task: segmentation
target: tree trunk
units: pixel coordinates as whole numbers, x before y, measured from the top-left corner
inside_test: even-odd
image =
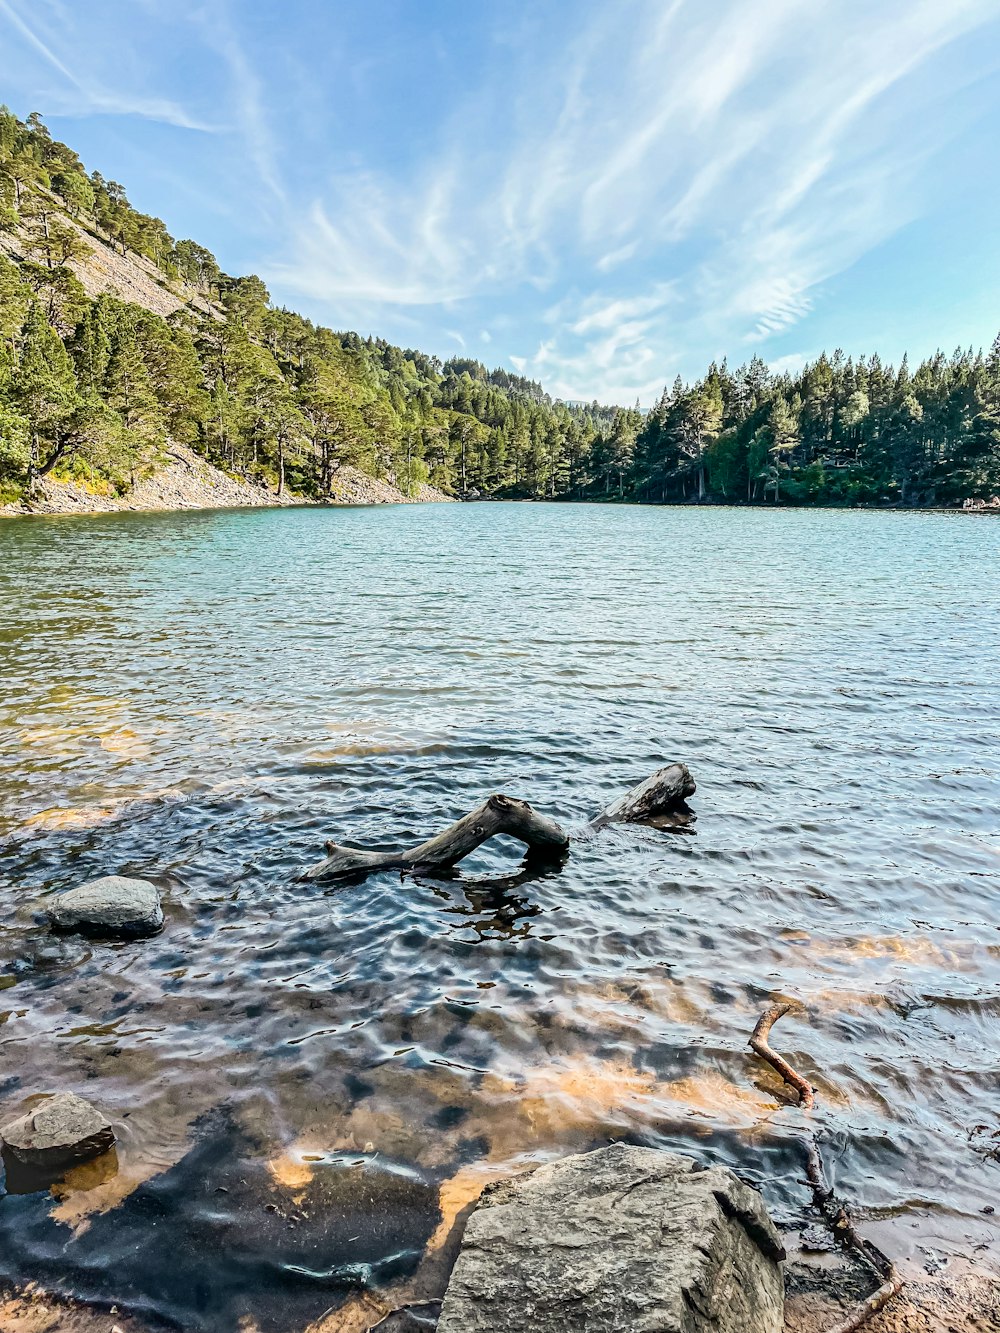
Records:
[[[686,798],[696,793],[696,785],[686,765],[677,763],[661,768],[604,809],[591,820],[588,827],[594,831],[612,823],[655,822],[664,818],[691,814],[686,804]]]
[[[49,474],[66,452],[69,444],[69,440],[60,440],[44,463],[38,463],[34,469],[34,477],[36,481]]]
[[[330,445],[328,440],[324,438],[321,445],[321,489],[324,495],[329,497],[331,493],[332,480],[331,457]]]
[[[34,498],[37,482],[37,470],[39,453],[37,432],[33,432],[29,456],[26,483],[26,493],[29,501]]]
[[[698,441],[698,500],[700,504],[705,499],[705,476],[704,449],[702,440],[699,434]]]

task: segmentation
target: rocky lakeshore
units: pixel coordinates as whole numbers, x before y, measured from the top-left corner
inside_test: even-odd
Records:
[[[207,461],[188,447],[174,442],[169,448],[164,465],[122,495],[107,487],[101,490],[77,480],[46,477],[41,481],[34,501],[0,506],[0,516],[92,514],[118,512],[303,505],[316,502],[286,490],[280,495],[270,486],[231,476]],[[417,486],[414,496],[407,495],[389,481],[375,478],[352,466],[341,467],[332,482],[333,503],[347,505],[448,502],[453,498],[428,485]]]

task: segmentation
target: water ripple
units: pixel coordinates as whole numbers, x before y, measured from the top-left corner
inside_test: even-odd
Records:
[[[8,1194],[0,1203],[0,1278],[33,1278],[109,1302],[128,1289],[131,1308],[184,1329],[302,1328],[359,1281],[379,1283],[410,1269],[435,1227],[437,1189],[474,1168],[478,1179],[617,1137],[731,1163],[763,1187],[780,1218],[794,1218],[806,1200],[795,1142],[801,1117],[745,1044],[756,1017],[776,993],[801,999],[803,1015],[783,1020],[779,1044],[818,1086],[817,1126],[829,1140],[837,1187],[861,1209],[930,1231],[935,1248],[996,1241],[989,1217],[1000,1169],[974,1128],[995,1123],[1000,1004],[999,525],[934,515],[666,510],[493,504],[395,509],[248,511],[0,523],[0,835],[4,840],[0,950],[0,1090],[7,1108],[32,1092],[70,1086],[102,1103],[123,1127],[114,1176],[73,1180],[61,1196]],[[578,842],[561,869],[523,868],[512,844],[484,847],[453,878],[382,876],[337,888],[295,882],[328,838],[384,845],[418,839],[503,788],[574,826],[661,763],[684,758],[699,779],[697,837],[618,827]],[[147,875],[163,888],[166,929],[152,941],[113,945],[49,936],[39,918],[44,895],[108,871]],[[358,1171],[384,1232],[359,1219]],[[324,1240],[339,1199],[346,1224]],[[302,1216],[287,1236],[273,1220]]]

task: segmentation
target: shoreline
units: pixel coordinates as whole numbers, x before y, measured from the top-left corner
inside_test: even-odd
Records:
[[[716,499],[697,501],[654,501],[612,496],[596,497],[474,496],[449,495],[428,484],[420,484],[413,495],[406,494],[388,479],[376,478],[351,465],[343,465],[334,476],[331,497],[314,498],[288,490],[280,495],[265,483],[227,474],[186,445],[172,444],[166,452],[166,462],[123,494],[107,493],[80,479],[43,477],[35,500],[0,504],[0,518],[86,516],[114,513],[156,513],[250,508],[343,507],[424,503],[530,504],[694,510],[725,509],[752,512],[852,512],[980,516],[1000,518],[1000,506],[984,504],[972,507],[934,505],[754,503]]]
[[[186,446],[173,443],[167,451],[165,464],[124,494],[105,494],[76,479],[43,478],[35,501],[0,505],[0,517],[92,516],[102,514],[128,512],[146,513],[269,507],[273,508],[334,505],[338,506],[442,502],[451,502],[452,498],[429,486],[421,485],[411,497],[387,480],[377,479],[348,464],[340,468],[334,478],[332,498],[315,500],[286,490],[281,496],[265,485],[230,476]]]

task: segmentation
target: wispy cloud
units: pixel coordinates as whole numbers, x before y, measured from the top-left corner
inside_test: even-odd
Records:
[[[289,206],[289,199],[280,168],[281,152],[266,106],[264,81],[248,56],[240,38],[238,26],[226,0],[215,0],[214,5],[196,11],[196,21],[201,27],[211,48],[221,57],[229,77],[232,102],[232,119],[241,137],[262,185],[272,200],[283,210]]]
[[[587,334],[597,330],[608,330],[619,329],[630,322],[634,324],[639,317],[649,315],[659,311],[667,304],[676,288],[674,283],[661,283],[655,285],[651,292],[641,295],[608,299],[601,296],[591,296],[582,302],[580,315],[570,327],[572,332],[579,335]]]
[[[335,176],[300,219],[285,257],[272,264],[270,277],[285,289],[322,295],[348,314],[375,319],[387,308],[506,298],[532,286],[556,300],[560,329],[532,349],[515,347],[516,365],[549,375],[568,396],[648,394],[675,350],[693,342],[713,355],[784,332],[808,316],[826,282],[907,222],[923,206],[917,181],[924,154],[938,144],[925,135],[919,90],[910,77],[958,37],[995,16],[990,0],[914,1],[905,7],[825,0],[771,0],[714,6],[636,0],[592,13],[542,78],[526,56],[514,94],[488,87],[414,162],[409,178],[357,172]],[[510,133],[484,151],[483,124],[499,118],[502,100]],[[668,276],[650,285],[650,268]]]
[[[327,23],[322,9],[275,23],[267,5],[246,0],[139,0],[128,10],[174,38],[174,67],[187,90],[138,76],[156,60],[148,46],[120,78],[110,79],[99,36],[83,44],[77,6],[54,0],[0,0],[0,16],[80,111],[130,114],[188,128],[208,128],[189,105],[204,106],[207,86],[225,129],[228,217],[253,216],[262,273],[278,298],[337,325],[390,332],[431,348],[484,346],[565,397],[650,401],[675,371],[743,350],[788,355],[789,340],[816,346],[815,326],[843,274],[935,203],[932,168],[959,127],[954,110],[962,92],[998,62],[1000,24],[995,0],[755,0],[630,0],[476,10],[474,70],[455,52],[465,34],[422,23],[400,35],[372,20],[360,40],[352,15]]]
[[[77,94],[76,106],[68,105],[60,109],[62,114],[100,114],[136,116],[190,130],[213,132],[219,127],[203,121],[189,113],[182,105],[170,99],[131,92],[117,85],[99,81],[95,76],[80,69],[78,59],[60,56],[51,40],[47,40],[27,20],[12,0],[0,0],[0,16],[62,79],[65,90]]]

